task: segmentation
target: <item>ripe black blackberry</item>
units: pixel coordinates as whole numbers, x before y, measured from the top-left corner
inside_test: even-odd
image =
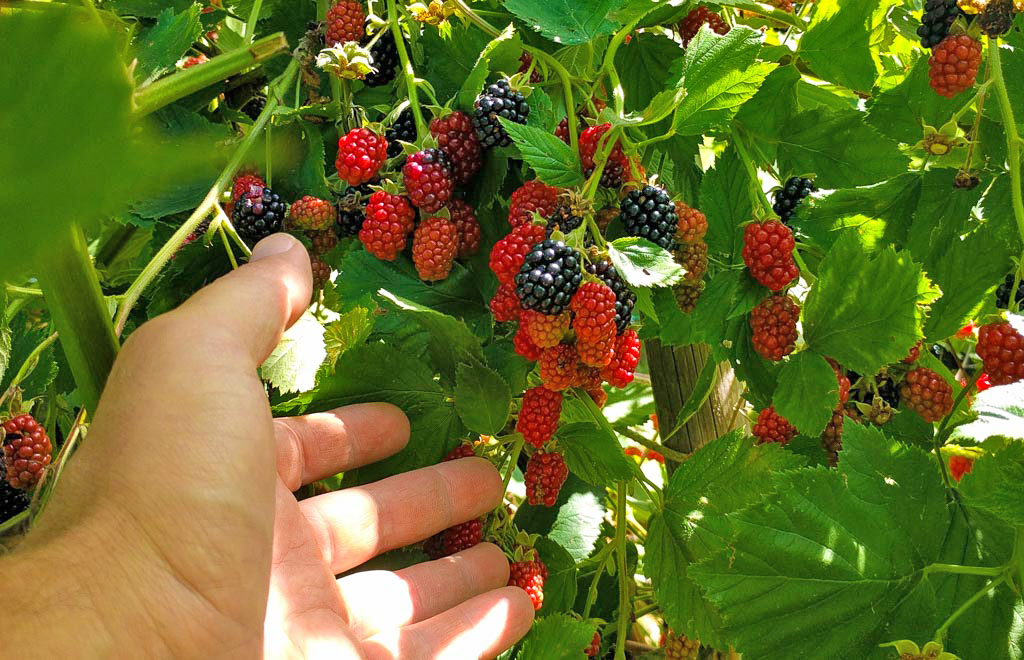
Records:
[[[535,310],[548,315],[559,314],[567,308],[572,297],[579,288],[582,278],[580,253],[563,242],[547,239],[537,244],[526,256],[523,264],[515,279],[517,296],[523,309]]]
[[[232,215],[232,222],[240,237],[252,244],[273,233],[280,231],[287,211],[287,206],[278,195],[269,188],[265,187],[244,196],[235,203]]]
[[[618,334],[622,334],[628,327],[631,321],[632,313],[636,303],[636,295],[633,291],[625,282],[609,260],[605,259],[585,264],[587,272],[597,277],[616,294],[615,319]]]
[[[393,35],[389,29],[384,27],[385,31],[370,48],[370,52],[372,59],[372,65],[377,71],[366,75],[363,81],[368,87],[377,87],[385,85],[391,82],[395,79],[399,62],[399,57],[396,43]],[[369,35],[363,39],[364,45],[373,39]]]
[[[1014,4],[1013,0],[990,0],[978,20],[979,27],[988,37],[996,38],[1006,34],[1012,28],[1015,14]]]
[[[30,496],[26,491],[13,488],[8,482],[6,478],[0,478],[0,522],[8,520],[26,509],[30,502]]]
[[[948,350],[939,344],[932,344],[929,349],[935,357],[939,358],[942,363],[951,371],[955,373],[960,368],[960,364],[956,357]]]
[[[557,229],[564,233],[568,233],[579,227],[583,224],[584,218],[582,213],[571,205],[563,203],[558,205],[547,220],[547,224],[549,233]]]
[[[1008,309],[1011,297],[1010,293],[1013,289],[1016,277],[1013,273],[1009,273],[1006,277],[1003,283],[999,285],[996,291],[996,307],[1000,309]],[[1018,306],[1024,304],[1024,277],[1022,277],[1016,289],[1015,300]]]
[[[335,230],[339,238],[357,236],[365,220],[365,211],[368,198],[373,192],[371,185],[377,182],[368,182],[347,189],[337,205],[338,216],[335,226]]]
[[[417,137],[417,132],[414,115],[410,107],[406,107],[398,116],[392,125],[385,132],[385,137],[388,143],[387,150],[387,154],[389,158],[394,158],[402,153],[402,145],[397,141],[411,142],[415,142]]]
[[[665,189],[655,186],[647,185],[642,188],[630,191],[620,204],[621,217],[628,235],[644,238],[667,250],[672,249],[677,223],[676,208]]]
[[[251,98],[242,108],[242,112],[248,116],[255,122],[266,107],[267,98],[265,94],[260,93]]]
[[[926,0],[920,26],[917,30],[917,34],[920,38],[923,48],[934,48],[948,35],[951,25],[962,12],[957,5],[957,0]]]
[[[483,149],[509,145],[513,142],[497,118],[502,117],[519,124],[525,124],[530,111],[530,107],[523,94],[511,89],[508,80],[503,79],[487,86],[482,94],[475,100],[472,124]]]
[[[773,207],[774,211],[784,223],[788,222],[801,202],[812,192],[818,190],[812,179],[800,177],[790,177],[782,188],[775,193]]]

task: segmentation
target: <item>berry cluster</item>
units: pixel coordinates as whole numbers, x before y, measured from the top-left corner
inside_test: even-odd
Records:
[[[761,301],[752,311],[750,317],[750,325],[753,333],[752,340],[755,350],[767,360],[778,361],[793,352],[798,334],[797,327],[800,311],[798,303],[790,296],[782,294],[774,294]]]
[[[699,640],[693,640],[682,634],[676,634],[670,630],[663,639],[664,652],[666,660],[696,660],[699,656],[701,644]]]
[[[984,363],[984,372],[988,375],[991,385],[1003,385],[1024,380],[1024,337],[1008,322],[997,322],[980,327],[978,335],[977,353]]]
[[[692,11],[682,20],[678,23],[677,27],[684,49],[695,36],[703,25],[707,25],[711,30],[720,35],[726,35],[731,28],[722,17],[705,6],[701,5]]]
[[[37,483],[51,460],[52,444],[44,428],[29,414],[21,414],[3,423],[4,436],[3,445],[3,466],[5,471],[7,484],[14,489],[27,490]]]
[[[809,194],[817,189],[812,179],[803,177],[791,177],[786,182],[784,186],[774,193],[773,211],[781,218],[783,223],[788,223],[801,203]]]
[[[477,136],[484,149],[499,146],[508,146],[513,142],[498,118],[504,118],[514,123],[525,124],[530,111],[530,107],[523,94],[511,88],[508,80],[503,79],[487,86],[475,101],[472,122]]]
[[[792,231],[778,220],[771,219],[763,222],[755,222],[746,226],[744,232],[744,246],[742,252],[743,259],[752,276],[762,285],[776,292],[780,291],[798,277],[799,272],[792,253],[795,243]]]
[[[929,74],[931,87],[941,96],[951,98],[974,86],[982,57],[981,43],[967,35],[951,35],[942,40],[933,50],[933,54],[929,60]]]
[[[769,406],[768,408],[761,410],[752,431],[759,443],[767,443],[772,442],[785,445],[797,435],[797,429],[775,411],[774,406]]]

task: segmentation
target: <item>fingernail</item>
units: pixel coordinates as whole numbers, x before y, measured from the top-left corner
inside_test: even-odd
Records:
[[[285,233],[276,233],[262,240],[254,247],[250,261],[253,262],[286,252],[296,245],[297,240]]]

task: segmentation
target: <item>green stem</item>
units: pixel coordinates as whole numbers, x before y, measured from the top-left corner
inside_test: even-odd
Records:
[[[62,337],[62,347],[69,364],[85,408],[94,413],[120,345],[111,323],[110,312],[101,290],[97,275],[90,258],[84,234],[78,224],[68,224],[48,248],[47,257],[39,263],[38,277],[56,328]]]
[[[599,144],[597,152],[595,156],[595,165],[594,170],[584,187],[582,194],[585,199],[593,199],[596,194],[603,171],[611,152],[618,141],[623,129],[621,126],[615,126],[609,130],[602,136],[602,140]]]
[[[670,460],[679,463],[689,459],[688,455],[673,449],[666,447],[660,443],[649,439],[629,427],[615,427],[616,432],[634,441],[643,446],[660,453]]]
[[[232,270],[237,270],[238,266],[235,256],[234,256],[232,247],[222,225],[218,227],[217,233],[220,237],[225,250],[232,267]]]
[[[1016,571],[1017,588],[1019,589],[1024,580],[1024,526],[1017,526],[1013,554],[1011,558],[1011,571]]]
[[[766,215],[770,213],[771,205],[766,195],[763,190],[756,168],[747,151],[742,138],[734,128],[734,138],[732,142],[736,149],[738,154],[746,169],[751,180],[750,185],[751,200],[755,207],[759,209],[761,214]]]
[[[798,267],[802,276],[809,285],[813,285],[816,281],[816,277],[811,273],[798,249],[795,246],[792,252],[794,260]]]
[[[41,297],[43,294],[42,290],[34,288],[23,287],[7,284],[6,289],[7,293],[13,296],[36,297]]]
[[[405,45],[400,23],[400,17],[395,4],[395,0],[387,0],[389,25],[395,41],[401,65],[401,69],[417,130],[417,139],[422,140],[428,135],[428,128],[423,116],[419,103],[414,69]]]
[[[1024,195],[1022,195],[1021,168],[1021,150],[1024,145],[1018,132],[1013,110],[1007,90],[1002,70],[1000,47],[997,39],[988,38],[989,61],[992,75],[991,82],[994,88],[1002,114],[1008,149],[1008,157],[1011,180],[1011,197],[1014,216],[1022,241],[1024,241]]]
[[[595,571],[589,588],[587,597],[582,615],[583,620],[589,618],[592,607],[596,601],[598,593],[598,587],[600,579],[603,574],[607,556],[616,547],[614,543],[607,543],[593,558],[597,563],[597,567]]]
[[[517,465],[518,459],[521,453],[525,443],[525,438],[520,434],[515,443],[509,452],[509,465],[503,479],[503,499],[506,492]]]
[[[133,100],[135,117],[142,117],[249,67],[287,50],[288,45],[284,33],[276,33],[246,46],[213,58],[201,66],[193,67],[179,71],[140,88],[135,92]]]
[[[262,0],[254,0],[249,16],[244,28],[243,40],[247,43],[251,43],[256,29],[262,4]]]
[[[788,12],[778,9],[768,9],[761,6],[752,6],[747,3],[739,3],[724,0],[717,3],[726,7],[733,7],[755,13],[785,24],[802,32],[806,27],[805,22]]]
[[[635,610],[634,615],[638,619],[641,617],[659,610],[660,606],[655,603],[653,603],[642,608]]]
[[[924,567],[923,572],[925,577],[933,573],[946,573],[992,577],[997,577],[1005,573],[1006,566],[992,567],[978,567],[949,564],[935,563]]]
[[[639,12],[634,18],[614,35],[604,55],[602,67],[598,75],[607,74],[611,82],[613,99],[618,117],[624,117],[624,107],[625,97],[619,76],[614,64],[614,59],[618,49],[624,42],[627,36],[632,32],[647,13],[654,8],[653,3],[648,10]]]
[[[630,577],[627,573],[626,543],[627,485],[626,481],[618,481],[617,486],[616,529],[616,538],[615,542],[618,574],[619,580],[619,608],[617,628],[615,660],[625,660],[625,646],[632,607],[631,596],[629,592]]]
[[[989,583],[973,595],[958,608],[939,628],[933,637],[934,641],[941,643],[952,624],[965,612],[982,598],[1001,584],[1007,581],[1007,576],[1004,574]]]
[[[191,215],[178,229],[150,261],[125,293],[116,321],[116,331],[118,335],[123,331],[128,316],[144,290],[155,278],[180,247],[186,239],[211,212],[215,212],[221,193],[227,186],[247,155],[262,133],[278,104],[282,90],[287,90],[298,71],[298,61],[293,59],[286,69],[271,87],[266,105],[249,132],[236,149],[230,160],[201,203]]]

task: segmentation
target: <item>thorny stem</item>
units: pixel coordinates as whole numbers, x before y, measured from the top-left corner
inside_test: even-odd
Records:
[[[615,660],[625,660],[625,648],[632,607],[629,589],[630,576],[627,575],[626,546],[627,487],[626,481],[618,481],[617,486],[616,529],[616,539],[615,543],[619,583],[619,610],[617,627]]]
[[[1008,157],[1011,181],[1011,195],[1013,212],[1020,236],[1024,241],[1024,194],[1022,194],[1021,167],[1021,151],[1024,144],[1018,132],[1013,110],[1007,90],[1002,70],[1000,49],[998,39],[988,38],[989,64],[991,68],[991,83],[995,91],[1002,115],[1008,150]]]
[[[395,0],[387,0],[389,26],[395,41],[400,61],[404,81],[407,89],[407,93],[417,130],[417,139],[422,140],[427,136],[428,129],[419,106],[415,73],[411,60],[405,46],[404,36],[401,29],[400,17],[395,4]]]
[[[188,237],[210,213],[215,211],[220,196],[267,125],[272,114],[279,104],[279,97],[283,90],[290,88],[291,83],[298,71],[298,61],[293,59],[285,71],[271,87],[266,105],[249,132],[236,149],[230,160],[201,203],[191,215],[178,229],[150,261],[125,293],[116,321],[115,330],[118,336],[123,331],[129,315],[144,290],[155,278]]]

